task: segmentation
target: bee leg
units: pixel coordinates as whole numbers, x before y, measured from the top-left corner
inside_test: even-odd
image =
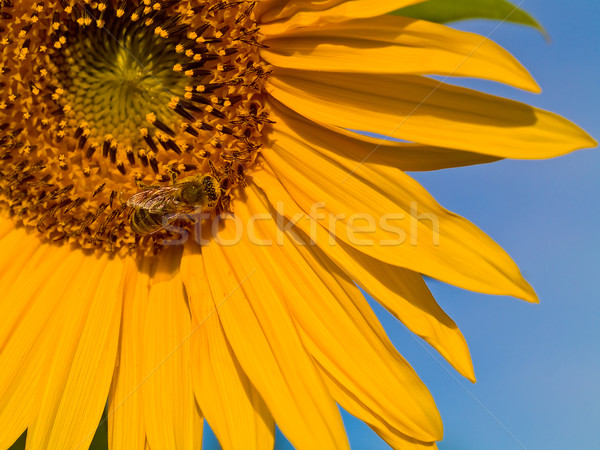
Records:
[[[142,182],[143,181],[136,180],[136,186],[137,184],[138,188],[143,189],[160,188],[160,186],[154,185],[149,185]]]
[[[176,184],[178,173],[174,171],[170,171],[170,173],[169,173],[171,177],[173,186],[177,185]]]

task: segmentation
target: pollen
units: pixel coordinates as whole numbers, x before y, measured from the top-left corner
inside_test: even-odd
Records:
[[[14,0],[0,2],[0,37],[2,56],[0,83],[0,200],[15,220],[47,240],[114,253],[156,253],[169,231],[162,230],[144,237],[133,232],[129,221],[133,212],[126,201],[145,187],[168,187],[191,175],[209,175],[218,181],[222,196],[212,212],[218,213],[230,207],[232,198],[245,184],[244,177],[251,171],[269,125],[262,84],[270,71],[259,58],[260,32],[252,12],[255,1],[225,0],[214,4],[205,0],[183,1],[64,0],[34,3]]]

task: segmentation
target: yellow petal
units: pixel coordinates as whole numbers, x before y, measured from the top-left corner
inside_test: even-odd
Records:
[[[52,348],[54,344],[54,340],[57,335],[56,330],[57,321],[54,321],[54,327],[46,327],[34,346],[29,351],[25,353],[26,359],[19,367],[6,367],[6,372],[10,369],[13,374],[10,384],[6,385],[5,389],[0,395],[0,422],[2,426],[0,430],[0,448],[9,448],[34,420],[37,415],[38,407],[36,401],[39,388],[49,360],[48,355],[52,353]]]
[[[273,148],[264,150],[263,155],[286,189],[306,213],[310,213],[318,202],[323,202],[324,219],[320,223],[336,235],[339,239],[381,261],[418,272],[464,288],[490,294],[511,295],[530,301],[537,301],[535,293],[522,277],[516,265],[500,247],[470,222],[445,210],[415,181],[397,169],[368,163],[359,165],[323,147],[316,150],[299,136],[279,131],[274,138]]]
[[[1,215],[3,216],[0,216],[0,239],[2,239],[15,228],[15,222],[11,219],[5,216],[6,215]]]
[[[273,2],[268,11],[261,15],[261,33],[265,36],[282,34],[289,31],[304,27],[316,27],[350,19],[373,17],[388,13],[409,5],[419,3],[424,0],[379,0],[375,3],[371,0],[330,0],[322,1],[300,0],[291,2]]]
[[[41,243],[39,239],[26,231],[23,227],[15,229],[11,227],[4,227],[0,232],[2,234],[0,238],[0,246],[2,257],[0,257],[0,283],[6,284],[7,288],[11,286],[14,282],[15,277],[19,275],[23,266],[30,258],[33,253],[40,247]],[[0,221],[1,225],[5,223]]]
[[[302,136],[311,136],[313,141],[318,143],[319,147],[331,148],[348,158],[356,161],[357,165],[365,161],[399,168],[405,171],[425,171],[493,162],[501,159],[492,156],[446,148],[400,142],[384,138],[376,138],[343,129],[332,130],[309,120],[286,107],[276,100],[271,100],[273,114],[277,119],[277,127],[281,129],[292,129],[296,133]]]
[[[583,148],[595,146],[596,142],[577,126],[555,114],[513,101],[463,88],[447,85],[425,77],[413,75],[386,75],[303,72],[277,68],[266,84],[267,91],[283,104],[309,119],[334,129],[340,128],[360,130],[429,145],[454,148],[501,157],[523,159],[549,158]]]
[[[144,380],[141,364],[143,348],[146,344],[143,339],[143,325],[145,321],[149,293],[150,275],[153,271],[153,260],[148,257],[137,263],[131,259],[126,259],[126,280],[124,296],[122,326],[119,347],[119,355],[108,402],[108,436],[109,448],[117,450],[121,449],[144,450],[146,440],[140,388]]]
[[[95,429],[104,409],[114,369],[118,343],[123,296],[122,259],[114,258],[109,261],[94,295],[77,347],[64,390],[60,405],[57,411],[48,448],[60,448],[87,447],[91,443]]]
[[[4,294],[0,306],[0,314],[3,319],[0,323],[0,349],[4,348],[8,339],[14,334],[16,326],[21,320],[28,323],[25,327],[25,333],[32,333],[41,332],[43,323],[47,320],[51,312],[54,298],[48,301],[37,296],[37,291],[52,275],[57,268],[64,265],[68,251],[56,249],[46,245],[42,246],[37,238],[28,234],[22,229],[16,229],[4,237],[0,243],[0,249],[4,258],[0,259],[0,288]],[[36,308],[31,306],[31,302],[37,302],[44,311],[44,315],[28,314],[28,308]],[[23,346],[25,341],[20,341]]]
[[[51,283],[45,285],[52,291],[46,292],[41,296],[60,296],[60,301],[53,319],[61,322],[61,328],[56,340],[51,361],[48,365],[39,399],[39,413],[35,422],[28,430],[27,449],[49,448],[47,449],[86,447],[91,441],[103,411],[114,366],[119,325],[120,301],[112,291],[107,300],[100,295],[109,293],[103,283],[111,287],[116,282],[112,279],[116,276],[114,265],[109,264],[108,255],[98,258],[71,250],[69,257],[74,254],[80,265],[72,269],[78,276],[71,281],[62,277],[60,281],[68,287],[62,296]],[[117,276],[118,284],[122,280]]]
[[[422,338],[436,349],[463,375],[471,380],[475,381],[472,363],[466,342],[457,326],[441,309],[429,291],[421,276],[415,272],[381,262],[358,251],[338,240],[330,243],[328,232],[322,227],[316,225],[315,220],[294,220],[295,228],[290,228],[292,233],[296,227],[301,230],[308,236],[315,236],[317,244],[321,243],[320,248],[342,268],[358,284],[413,332]],[[273,205],[282,204],[282,208],[288,219],[306,216],[285,190],[273,173],[266,166],[264,170],[256,171],[252,178],[263,191]]]
[[[31,257],[27,264],[19,266],[20,275],[11,286],[3,286],[4,295],[0,307],[3,319],[0,323],[1,350],[0,355],[0,367],[4,367],[0,374],[0,393],[4,393],[13,382],[42,334],[50,321],[62,321],[61,310],[62,297],[67,287],[80,273],[83,255],[79,252],[70,253],[68,248],[60,249],[44,245]]]
[[[524,67],[504,49],[483,36],[456,30],[439,24],[396,16],[381,16],[368,19],[346,21],[316,29],[301,29],[296,32],[274,37],[264,41],[268,47],[261,50],[261,56],[269,63],[278,67],[302,70],[383,74],[432,74],[448,76],[478,77],[497,81],[535,92],[540,92],[539,87]]]
[[[181,255],[181,248],[166,248],[161,252],[155,273],[151,277],[151,284],[144,327],[142,353],[143,382],[141,390],[147,438],[153,449],[170,450],[183,450],[201,447],[201,443],[196,441],[198,434],[198,418],[199,414],[193,392],[190,365],[190,339],[192,334],[190,313],[186,303],[183,284],[179,270]]]
[[[266,218],[254,224],[269,241],[273,242],[270,253],[278,254],[279,264],[272,263],[273,277],[288,288],[282,293],[298,326],[305,346],[321,366],[365,403],[395,429],[419,439],[428,440],[441,439],[441,420],[431,396],[424,385],[405,360],[399,355],[387,337],[375,315],[356,286],[316,245],[294,245],[292,241],[285,239],[277,241],[280,231],[276,215],[270,220],[265,219],[274,212],[269,201],[256,186],[250,185],[246,201],[253,214]],[[402,397],[401,403],[390,400]],[[337,402],[344,406],[337,397]]]
[[[368,425],[383,439],[394,449],[411,450],[437,449],[435,442],[426,442],[413,439],[386,425],[383,420],[363,403],[360,400],[354,393],[341,384],[324,369],[322,369],[325,383],[332,394],[344,408],[348,412],[363,421]]]
[[[193,320],[192,353],[192,374],[196,399],[206,419],[224,449],[254,449],[273,448],[275,428],[274,421],[266,405],[241,368],[226,339],[212,300],[209,286],[205,273],[200,246],[191,243],[185,246],[181,264],[182,277],[186,288]]]
[[[319,364],[350,391],[383,418],[384,423],[406,434],[419,439],[431,441],[441,439],[441,420],[430,393],[412,369],[394,348],[365,299],[353,282],[315,245],[296,245],[289,239],[277,241],[279,232],[276,217],[267,219],[272,212],[269,202],[256,187],[251,185],[248,189],[247,206],[254,214],[265,218],[248,229],[249,234],[255,226],[264,237],[274,244],[268,248],[280,264],[272,264],[272,277],[287,288],[281,293],[297,324],[305,346]],[[402,398],[403,402],[395,402],[396,398]],[[243,212],[240,217],[245,224]],[[344,407],[340,399],[335,399]]]
[[[226,220],[222,225],[220,245],[213,241],[202,249],[206,271],[215,305],[228,341],[243,370],[264,399],[279,427],[293,445],[299,448],[348,448],[344,429],[336,405],[324,386],[311,358],[307,355],[281,296],[282,291],[286,288],[273,276],[272,267],[277,266],[279,261],[274,263],[268,249],[254,246],[244,236],[233,246],[222,245],[235,237],[237,227],[233,220]],[[236,204],[236,214],[245,207],[241,202]]]

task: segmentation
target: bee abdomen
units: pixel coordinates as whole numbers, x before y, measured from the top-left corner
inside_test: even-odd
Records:
[[[151,213],[145,209],[136,209],[131,217],[130,224],[132,230],[139,235],[145,235],[153,233],[163,228],[164,228],[163,221],[164,215],[155,213]]]

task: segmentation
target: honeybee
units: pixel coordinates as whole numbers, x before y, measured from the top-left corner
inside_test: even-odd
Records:
[[[214,207],[221,196],[221,189],[217,180],[209,175],[196,175],[184,179],[168,187],[150,187],[135,194],[127,201],[127,205],[134,210],[130,220],[131,229],[136,233],[142,236],[151,234],[161,230],[170,224],[181,214],[193,213],[199,209],[206,210]]]

